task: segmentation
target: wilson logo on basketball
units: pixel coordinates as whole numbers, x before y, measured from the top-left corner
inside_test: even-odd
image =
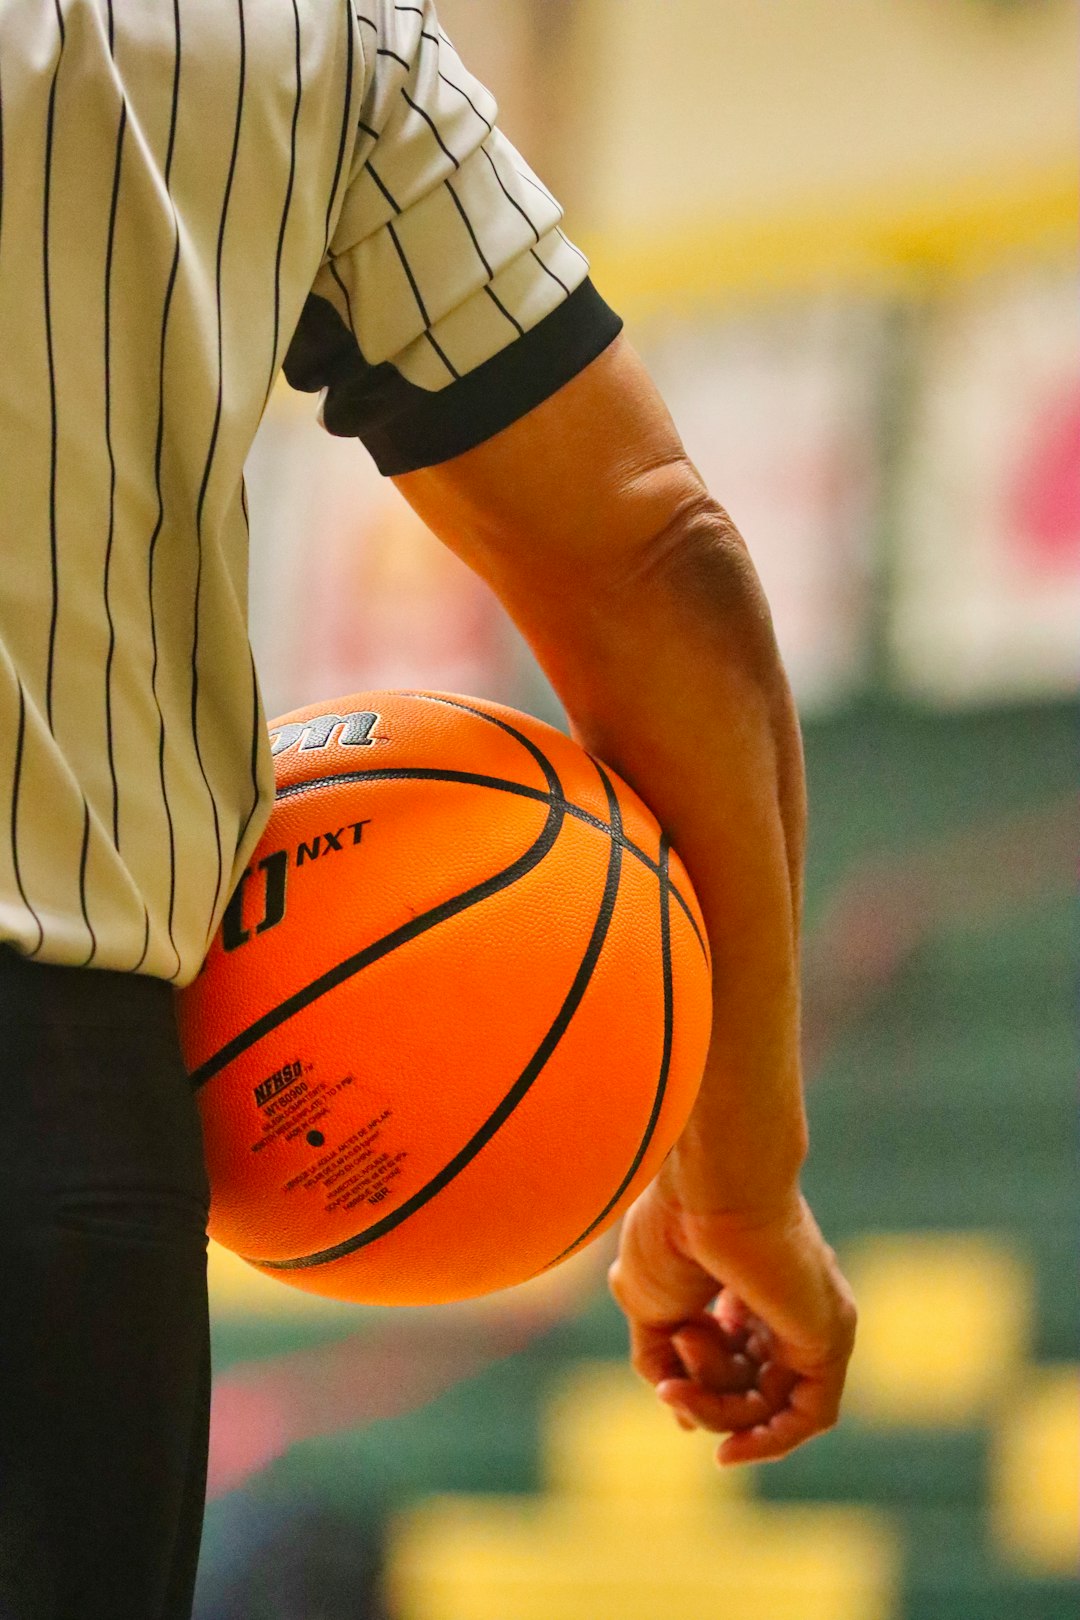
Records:
[[[341,727],[340,745],[352,747],[368,747],[386,739],[371,735],[380,718],[378,713],[367,711],[345,714],[323,714],[306,721],[290,723],[270,729],[271,754],[276,757],[297,745],[304,751],[327,748],[335,731]]]
[[[287,875],[290,865],[301,868],[310,863],[361,845],[364,831],[372,818],[365,818],[334,829],[328,829],[302,842],[293,850],[275,850],[260,861],[257,868],[248,868],[242,875],[222,918],[222,944],[225,951],[232,951],[249,942],[253,933],[261,935],[278,924],[285,918],[287,901]],[[261,918],[252,929],[246,921],[257,902],[245,893],[256,872],[263,875],[263,905]]]

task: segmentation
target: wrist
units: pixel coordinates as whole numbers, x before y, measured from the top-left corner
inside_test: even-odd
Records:
[[[708,1112],[695,1110],[664,1164],[658,1178],[661,1196],[688,1214],[739,1221],[749,1226],[767,1224],[798,1208],[801,1200],[800,1179],[807,1152],[807,1133],[803,1115],[790,1122],[787,1129],[754,1130],[743,1133],[724,1129],[724,1122],[709,1117]]]

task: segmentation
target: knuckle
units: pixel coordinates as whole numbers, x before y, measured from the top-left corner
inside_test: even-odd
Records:
[[[616,1260],[609,1269],[607,1275],[607,1281],[609,1292],[620,1305],[624,1305],[625,1285],[621,1264]]]
[[[653,1383],[653,1375],[652,1362],[649,1356],[641,1349],[633,1349],[630,1355],[630,1364],[633,1371],[647,1383]]]
[[[852,1297],[848,1295],[840,1300],[837,1311],[837,1336],[848,1355],[855,1342],[858,1323],[858,1313]]]

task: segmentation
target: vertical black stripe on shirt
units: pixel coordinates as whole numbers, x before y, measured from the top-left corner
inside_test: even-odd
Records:
[[[329,250],[332,214],[342,170],[347,142],[352,100],[354,71],[354,53],[352,21],[352,0],[345,0],[345,6],[347,47],[346,80],[344,90],[342,123],[334,174],[327,204],[324,238],[324,254]]]
[[[223,405],[224,378],[222,289],[224,248],[229,207],[236,169],[243,112],[246,74],[246,44],[244,0],[236,0],[239,37],[239,59],[236,109],[232,145],[220,216],[216,253],[215,282],[217,350],[217,391],[215,409],[208,449],[196,505],[196,535],[197,557],[191,666],[191,727],[195,754],[210,804],[215,838],[216,880],[211,917],[216,909],[223,880],[222,842],[219,812],[202,756],[198,725],[200,616],[204,553],[203,540],[203,521],[207,494],[218,442]]]
[[[243,843],[252,819],[258,808],[260,797],[260,787],[258,775],[260,744],[264,731],[261,720],[258,681],[253,652],[249,646],[249,657],[252,686],[252,715],[250,769],[253,792],[252,804],[237,837],[237,848]],[[246,481],[242,475],[240,489],[241,508],[244,520],[246,539],[250,544],[250,519],[247,494]]]
[[[112,309],[112,274],[123,152],[127,120],[127,102],[124,96],[121,105],[115,153],[113,179],[107,235],[104,298],[104,432],[109,471],[108,523],[104,573],[104,603],[109,635],[105,674],[105,692],[107,751],[112,791],[112,836],[114,845],[119,851],[119,789],[115,761],[112,703],[112,673],[117,638],[110,600],[110,586],[115,534],[116,465],[112,437],[111,359]],[[108,9],[110,52],[113,40],[113,4],[110,0]]]
[[[116,470],[111,439],[110,345],[111,299],[111,273],[123,146],[127,120],[127,103],[125,95],[121,104],[108,235],[105,282],[105,399],[106,441],[110,466],[109,535],[106,557],[105,582],[105,601],[110,633],[110,645],[107,665],[106,690],[109,760],[113,792],[113,845],[119,850],[118,791],[113,754],[113,741],[111,707],[111,667],[116,638],[109,603],[109,572],[114,534]],[[149,911],[143,900],[144,934],[140,955],[131,971],[138,972],[147,956],[150,933]],[[108,0],[108,38],[110,54],[114,53],[115,29],[113,0]]]
[[[405,253],[397,233],[392,223],[388,223],[386,227],[406,276],[415,301],[426,328],[430,328],[431,322],[426,306],[411,266]]]
[[[514,164],[514,171],[520,179],[529,184],[557,208],[560,207],[549,190],[530,174],[519,168]]]
[[[283,250],[295,179],[297,148],[297,130],[302,96],[301,27],[297,0],[292,0],[295,38],[295,94],[290,139],[290,168],[279,230],[275,262],[273,336],[271,363],[265,396],[268,400],[278,369],[278,350],[280,331],[280,291]]]
[[[58,427],[57,398],[52,323],[50,257],[50,221],[51,187],[57,85],[66,38],[61,0],[54,0],[54,9],[59,35],[59,48],[52,76],[47,106],[43,207],[42,255],[45,333],[50,406],[50,451],[49,518],[52,596],[45,690],[46,716],[50,731],[53,731],[53,681],[59,606],[59,568],[57,518]]]
[[[589,269],[588,260],[583,252],[571,242],[557,225],[555,228],[557,234],[567,248],[569,248]]]
[[[471,221],[450,179],[445,182],[446,188],[465,226],[475,251],[489,278],[494,278],[494,271],[483,250]],[[524,335],[524,328],[496,295],[489,284],[483,289],[490,300],[521,337]]]
[[[494,271],[484,252],[468,215],[450,179],[445,182],[445,187],[451,198],[457,211],[465,226],[473,246],[489,278],[494,276]]]
[[[535,242],[539,243],[541,239],[540,233],[525,209],[512,195],[507,188],[485,143],[478,148],[485,156],[499,186],[507,200],[526,222],[534,237]]]
[[[513,326],[518,336],[525,336],[525,330],[523,326],[495,293],[491,286],[486,286],[483,290],[488,298],[497,308],[509,324]]]
[[[162,474],[164,440],[166,344],[170,311],[178,273],[180,254],[179,220],[170,192],[174,237],[173,255],[163,305],[159,354],[158,413],[155,453],[155,485],[158,511],[148,550],[148,590],[152,651],[151,687],[159,720],[158,772],[168,832],[170,879],[167,923],[169,939],[176,961],[173,977],[181,970],[181,958],[175,942],[173,929],[176,886],[176,846],[174,822],[167,789],[165,767],[166,726],[157,687],[159,651],[154,600],[154,577],[156,552],[164,521]],[[174,30],[174,63],[169,134],[164,177],[167,192],[170,184],[178,118],[182,49],[179,0],[173,0]]]
[[[430,130],[437,144],[446,157],[450,160],[455,170],[459,170],[461,165],[459,160],[447,145],[431,115],[418,103],[411,98],[403,86],[400,93],[408,106],[421,117]]]
[[[84,796],[83,801],[84,814],[79,873],[80,903],[84,922],[90,937],[90,951],[79,966],[88,967],[96,955],[98,942],[88,914],[87,903],[86,877],[90,834],[90,812],[88,804]]]
[[[253,653],[249,651],[252,686],[252,738],[250,758],[250,770],[253,794],[251,806],[238,835],[237,843],[238,849],[246,837],[249,826],[259,806],[260,801],[259,762],[261,747],[265,732],[261,717],[258,680]]]
[[[424,331],[424,336],[430,346],[435,352],[454,380],[460,380],[461,374],[455,367],[441,346],[435,338],[429,327]]]
[[[2,241],[3,207],[5,182],[4,165],[3,122],[3,106],[2,71],[0,71],[0,241]]]
[[[328,267],[333,278],[343,296],[345,304],[346,316],[350,330],[355,338],[357,335],[354,323],[350,294],[346,285],[337,269],[336,263],[332,257],[328,259]]]
[[[141,968],[148,953],[150,938],[150,923],[149,912],[144,901],[143,905],[144,919],[144,935],[142,948],[138,959],[129,971],[136,974]]]
[[[435,338],[431,330],[432,323],[410,263],[392,223],[388,223],[386,227],[406,276],[424,324],[424,336],[429,344],[454,380],[459,380],[460,374]]]
[[[370,175],[383,197],[390,205],[395,214],[401,215],[402,209],[369,160],[365,165],[366,170]]]
[[[37,942],[29,954],[36,955],[41,949],[44,942],[44,930],[41,920],[29,899],[22,880],[18,851],[18,813],[26,728],[26,695],[21,679],[16,675],[19,697],[19,713],[13,773],[10,827],[10,835],[13,869],[20,897],[36,926],[38,934]]]
[[[443,72],[439,70],[439,77],[441,81],[464,98],[476,116],[484,125],[489,135],[494,133],[494,127],[479,109],[466,90],[452,80]]]
[[[52,317],[50,234],[51,192],[58,80],[66,42],[66,32],[61,0],[53,0],[59,39],[59,47],[51,81],[47,108],[42,237],[42,264],[45,331],[50,407],[50,451],[49,518],[52,596],[45,689],[46,717],[50,732],[55,734],[53,703],[54,671],[59,612],[59,553],[57,505],[58,459],[58,405]],[[83,794],[84,825],[79,874],[80,907],[92,942],[87,963],[96,955],[97,942],[87,912],[86,879],[86,861],[90,826],[89,807]]]
[[[534,248],[531,252],[531,256],[548,277],[557,283],[568,298],[571,293],[571,289],[543,260]]]

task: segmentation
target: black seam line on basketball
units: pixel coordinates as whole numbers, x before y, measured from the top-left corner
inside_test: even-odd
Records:
[[[617,837],[624,851],[638,859],[655,876],[660,876],[660,865],[621,830],[617,835],[611,825],[591,812],[563,797],[562,788],[554,795],[538,788],[508,779],[461,771],[424,767],[399,767],[343,773],[289,785],[275,791],[275,802],[307,792],[336,787],[343,784],[397,780],[440,781],[478,786],[526,798],[538,803],[550,803],[554,797],[563,805],[567,814],[610,837]],[[685,897],[676,884],[669,882],[670,890],[690,924],[707,963],[709,959],[708,948],[696,919]]]
[[[449,698],[437,697],[431,694],[407,693],[403,695],[423,698],[428,701],[467,712],[496,727],[514,738],[530,755],[538,765],[548,785],[548,794],[540,796],[547,801],[549,809],[548,821],[538,843],[543,840],[550,825],[552,814],[557,812],[561,829],[567,808],[562,786],[555,768],[542,750],[529,738],[514,726],[500,718],[474,706]],[[226,1048],[221,1049],[216,1053],[190,1077],[193,1090],[197,1088],[216,1073],[237,1055],[294,1012],[310,1001],[318,998],[324,991],[315,987],[323,983],[321,978],[291,999],[283,1013],[279,1008],[268,1014],[233,1039]],[[500,877],[505,877],[506,872],[512,872],[519,863],[514,863],[501,874],[497,874],[477,887],[483,889],[486,885],[499,884]],[[406,930],[423,921],[424,917],[433,916],[433,913],[424,913],[422,917],[413,920],[413,924],[405,925]],[[384,942],[376,941],[365,950],[373,951]],[[322,785],[329,785],[335,778],[322,779]],[[474,890],[468,892],[478,898],[484,898]],[[430,926],[444,918],[436,916]],[[401,930],[383,939],[395,938]],[[491,887],[489,893],[498,892],[498,887]],[[452,901],[444,903],[444,907],[454,905]],[[424,932],[422,928],[415,928],[415,933]],[[528,858],[528,851],[525,857],[519,857],[519,862]],[[334,988],[333,984],[326,984],[325,989]],[[457,914],[452,910],[447,912],[447,916]],[[361,963],[356,972],[367,963]],[[552,843],[557,834],[552,834]],[[406,943],[404,938],[397,943]],[[335,978],[335,984],[342,981]],[[543,858],[544,850],[538,858]],[[511,877],[508,882],[516,881]],[[362,951],[358,956],[366,954]],[[254,660],[252,666],[254,675]]]
[[[344,960],[259,1018],[222,1047],[190,1076],[192,1090],[198,1089],[242,1052],[307,1006],[370,965],[441,923],[512,885],[539,864],[553,845],[565,819],[565,804],[552,797],[544,827],[532,846],[506,868],[448,900],[422,913]]]
[[[609,931],[617,897],[622,865],[622,849],[618,838],[610,840],[608,865],[600,906],[583,956],[558,1012],[522,1073],[494,1110],[458,1153],[425,1185],[393,1211],[362,1232],[327,1249],[306,1256],[278,1261],[251,1261],[261,1269],[275,1272],[309,1268],[334,1261],[368,1246],[395,1229],[436,1196],[474,1160],[519,1105],[542,1072],[574,1016],[593,975]],[[601,767],[596,766],[606,788],[613,824],[620,812],[613,787]]]
[[[242,1052],[298,1012],[366,967],[441,923],[510,886],[539,863],[551,848],[565,819],[564,805],[553,799],[542,831],[532,846],[509,866],[480,883],[423,913],[346,959],[277,1006],[237,1035],[190,1076],[192,1088],[197,1089]]]
[[[403,691],[401,695],[468,713],[501,730],[518,742],[538,764],[548,784],[549,792],[565,803],[565,793],[554,767],[543,751],[523,732],[500,717],[460,699],[441,694],[416,691]]]
[[[401,695],[455,708],[483,719],[505,731],[525,747],[539,763],[549,782],[549,786],[566,804],[567,812],[612,836],[612,828],[567,800],[561,784],[545,755],[526,735],[502,719],[459,699],[445,695],[405,690]],[[675,885],[670,885],[677,901],[690,923],[707,965],[711,968],[711,954],[704,936],[685,898]],[[626,847],[648,866],[655,875],[659,876],[659,865],[627,840]],[[596,765],[597,761],[590,755]]]
[[[565,1259],[583,1244],[602,1223],[623,1196],[637,1174],[655,1134],[667,1089],[670,1072],[673,1038],[673,981],[670,926],[668,868],[669,843],[663,836],[660,848],[660,924],[664,1011],[663,1044],[660,1069],[650,1115],[633,1161],[616,1190],[600,1212],[581,1234],[548,1265],[547,1270]]]

